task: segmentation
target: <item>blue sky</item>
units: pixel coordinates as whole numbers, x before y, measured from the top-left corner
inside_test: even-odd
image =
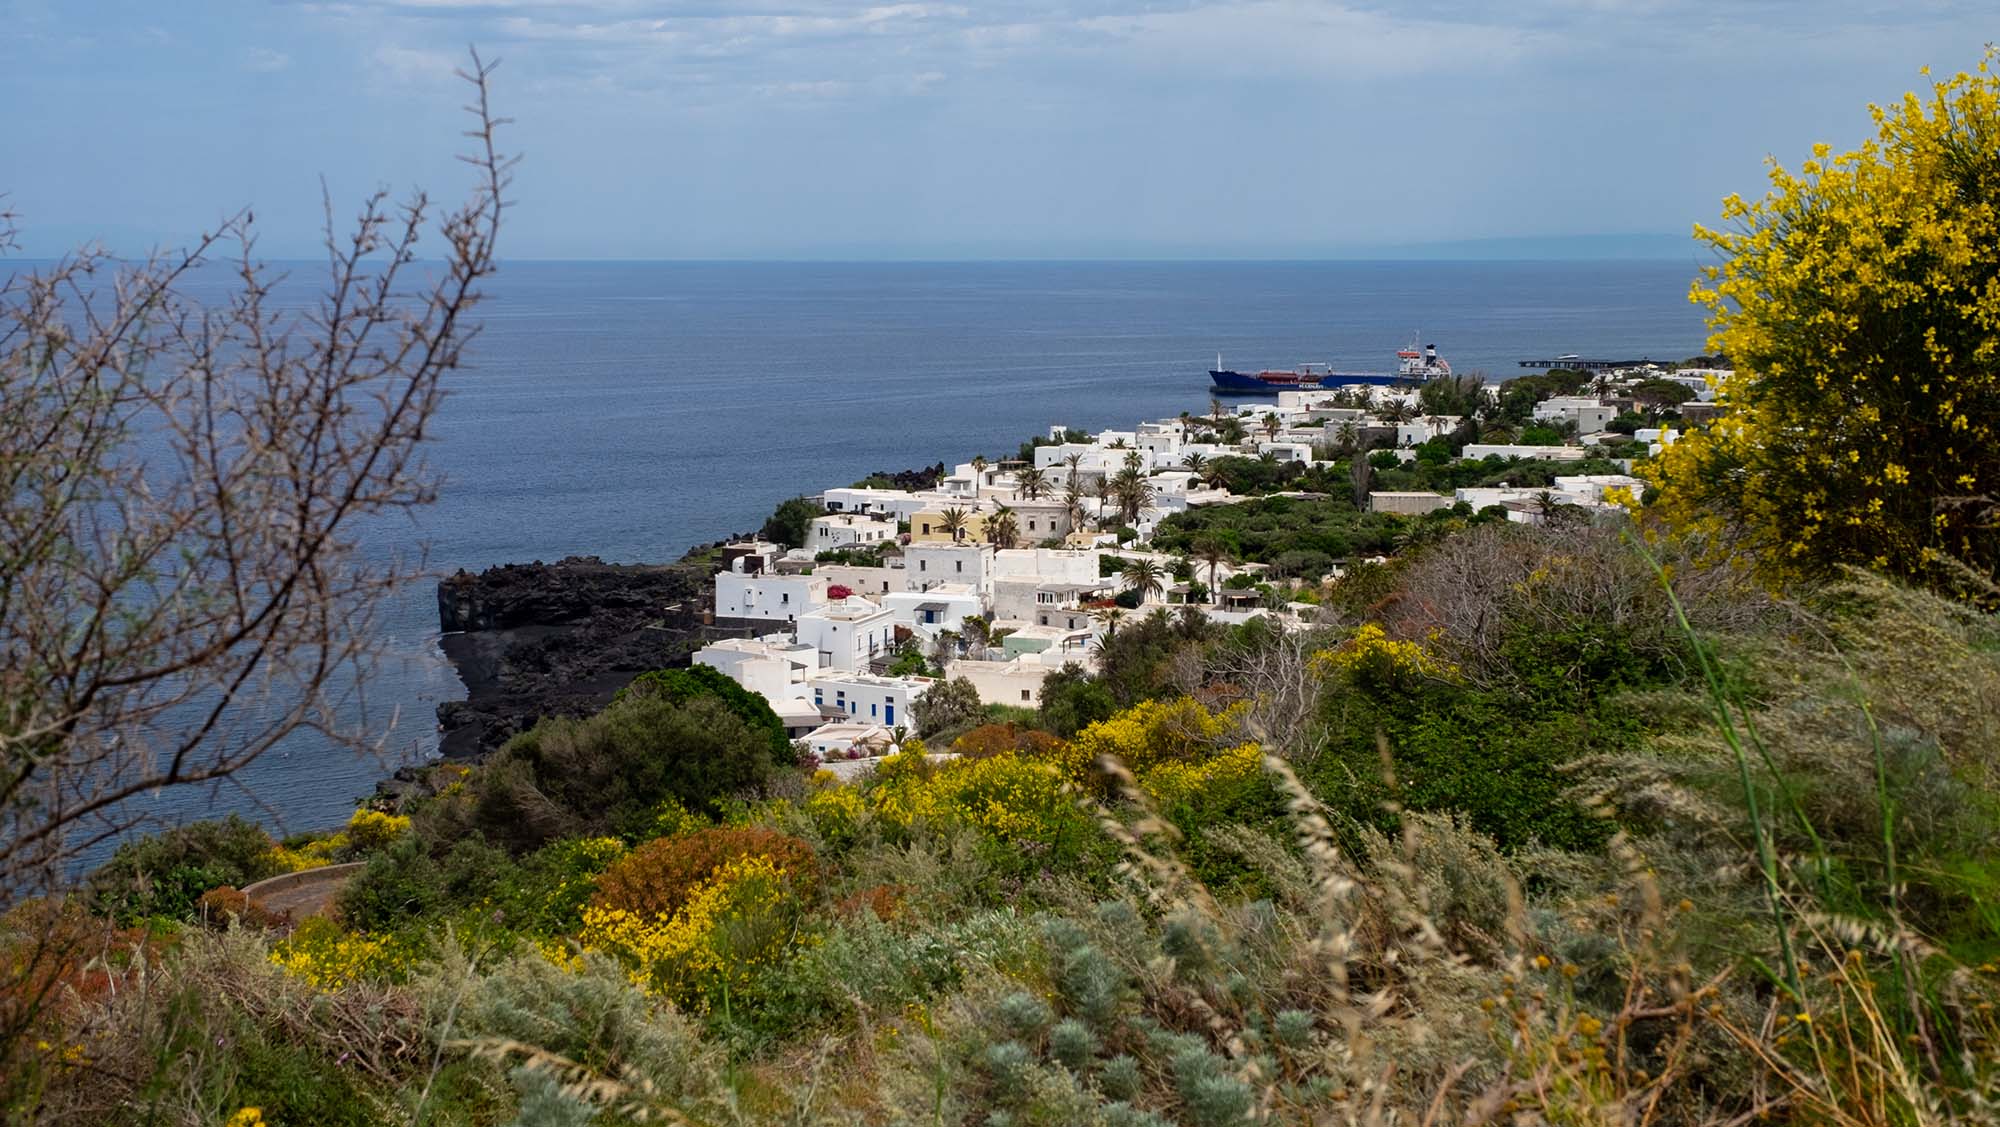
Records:
[[[1681,237],[1729,191],[1759,191],[1766,154],[1794,164],[1816,139],[1852,145],[1868,130],[1865,107],[1914,87],[1919,67],[1967,69],[2000,28],[1992,2],[1553,0],[1312,3],[1301,0],[1025,0],[862,4],[820,0],[351,0],[343,2],[0,0],[0,190],[23,219],[25,251],[45,255],[94,237],[122,252],[181,241],[240,205],[254,208],[267,256],[295,256],[314,248],[323,175],[342,214],[370,187],[423,185],[455,198],[466,178],[452,161],[462,94],[450,76],[469,42],[502,61],[496,92],[522,163],[506,251],[520,258],[835,257],[1299,257],[1437,254],[1683,253]]]

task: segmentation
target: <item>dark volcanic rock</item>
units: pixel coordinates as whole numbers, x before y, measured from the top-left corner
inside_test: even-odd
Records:
[[[443,649],[467,688],[467,700],[442,703],[437,710],[446,758],[481,757],[547,715],[585,715],[600,708],[638,673],[685,663],[691,654],[712,638],[751,633],[750,626],[720,627],[704,622],[704,613],[712,604],[712,565],[698,552],[668,565],[611,565],[593,557],[571,557],[554,564],[509,564],[474,575],[463,570],[439,583],[438,602]]]
[[[908,491],[918,491],[935,488],[947,473],[945,465],[941,462],[929,467],[891,471],[879,471],[862,480],[884,487]]]

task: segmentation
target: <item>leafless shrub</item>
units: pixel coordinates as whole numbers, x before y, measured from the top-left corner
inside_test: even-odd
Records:
[[[253,258],[252,216],[244,211],[186,250],[125,267],[94,248],[0,284],[0,669],[0,905],[57,887],[78,854],[139,824],[130,798],[174,787],[223,783],[291,735],[310,730],[349,747],[371,748],[370,733],[342,715],[378,652],[370,615],[384,594],[420,574],[413,562],[370,559],[356,549],[359,523],[431,502],[438,486],[420,447],[442,395],[441,377],[460,366],[483,279],[490,274],[513,161],[499,150],[487,93],[492,67],[475,56],[463,76],[472,89],[469,163],[476,177],[468,202],[443,212],[421,191],[397,205],[381,190],[365,199],[351,229],[339,234],[327,203],[327,289],[311,311],[287,314],[271,298],[276,277]],[[186,289],[198,269],[228,271],[234,289],[226,301],[202,305]],[[0,1047],[33,1010],[16,995],[0,1018]],[[442,240],[440,262],[419,260],[433,222]]]
[[[1616,527],[1574,524],[1555,526],[1499,524],[1478,526],[1428,549],[1408,565],[1402,595],[1388,609],[1386,626],[1401,637],[1434,640],[1473,682],[1492,688],[1507,675],[1501,649],[1510,633],[1557,634],[1585,627],[1622,633],[1640,655],[1677,661],[1683,648],[1671,608],[1653,570],[1624,539],[1630,532]],[[1756,592],[1745,575],[1726,564],[1700,564],[1681,552],[1667,562],[1680,598],[1698,629],[1730,633],[1747,629],[1773,612],[1773,603]]]

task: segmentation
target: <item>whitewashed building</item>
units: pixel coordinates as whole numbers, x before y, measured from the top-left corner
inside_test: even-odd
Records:
[[[821,709],[836,711],[857,721],[888,726],[912,725],[912,706],[933,684],[932,679],[921,677],[889,677],[864,673],[826,670],[815,673],[807,680],[812,702]]]
[[[888,655],[894,648],[894,615],[885,608],[858,596],[827,604],[799,618],[795,625],[798,641],[816,651],[820,669],[865,670],[871,661]]]
[[[904,554],[906,578],[910,591],[923,591],[945,584],[966,584],[983,599],[990,590],[994,550],[986,545],[939,542],[910,543]]]
[[[811,575],[785,575],[723,571],[715,576],[715,612],[718,617],[760,619],[790,623],[827,603],[827,579]]]
[[[894,540],[897,535],[897,523],[894,517],[847,513],[838,513],[814,518],[808,530],[806,547],[814,552],[875,545]]]

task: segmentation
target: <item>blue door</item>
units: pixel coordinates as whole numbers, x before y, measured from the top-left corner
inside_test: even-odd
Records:
[[[892,725],[895,723],[894,704],[886,704],[884,707],[884,717],[885,723]]]

